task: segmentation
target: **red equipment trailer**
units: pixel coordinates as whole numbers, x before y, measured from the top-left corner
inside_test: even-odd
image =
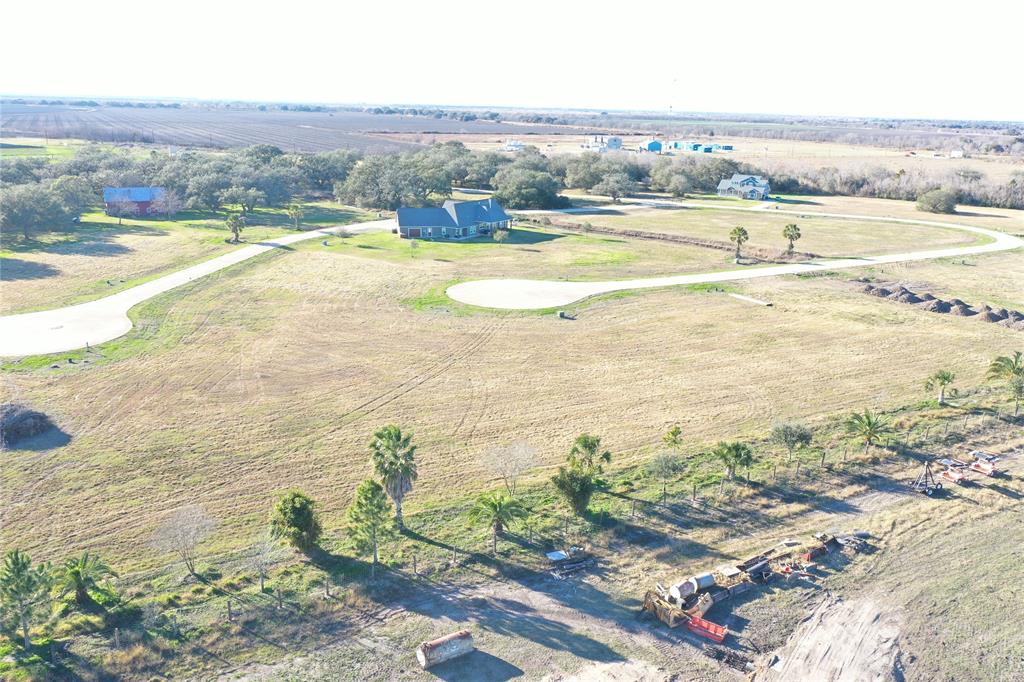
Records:
[[[688,630],[696,634],[705,637],[717,643],[722,643],[729,630],[725,627],[706,620],[698,616],[692,616],[687,623]]]

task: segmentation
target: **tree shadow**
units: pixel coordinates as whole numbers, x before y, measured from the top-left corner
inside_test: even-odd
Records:
[[[779,204],[790,205],[821,205],[821,202],[807,199],[786,198],[780,197],[774,197],[774,201]]]
[[[440,679],[449,682],[456,682],[464,680],[468,682],[502,682],[523,676],[525,672],[518,667],[504,660],[486,652],[477,649],[466,655],[432,667],[426,672]]]
[[[0,263],[0,281],[10,281],[42,279],[60,274],[60,270],[48,264],[14,258],[1,258]]]

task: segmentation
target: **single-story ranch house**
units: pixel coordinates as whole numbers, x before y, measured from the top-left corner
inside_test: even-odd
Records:
[[[440,207],[414,208],[401,208],[397,210],[398,231],[400,238],[443,239],[468,239],[500,229],[508,229],[512,220],[496,200],[490,198],[476,201],[460,201],[448,200]]]
[[[769,199],[770,185],[767,180],[759,176],[735,174],[730,178],[721,180],[717,187],[717,192],[719,196],[744,198],[748,199],[765,200]]]
[[[153,206],[162,200],[165,195],[165,189],[161,187],[131,187],[111,188],[103,189],[103,198],[106,215],[129,215],[127,214],[143,216],[159,213],[159,206]]]

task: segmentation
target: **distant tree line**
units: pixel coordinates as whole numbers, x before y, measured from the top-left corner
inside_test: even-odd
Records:
[[[404,205],[419,206],[445,200],[459,186],[494,190],[494,196],[510,209],[559,208],[569,202],[560,192],[577,188],[618,199],[646,190],[678,195],[714,192],[720,180],[738,172],[765,175],[778,193],[862,196],[918,201],[923,210],[949,212],[958,204],[1024,209],[1024,172],[1001,184],[986,181],[980,172],[963,167],[942,176],[913,171],[878,168],[851,172],[828,167],[794,173],[769,172],[722,157],[641,155],[623,152],[547,156],[531,145],[513,155],[489,151],[472,151],[456,140],[412,152],[362,157],[357,151],[341,150],[308,154],[288,154],[273,145],[258,145],[227,153],[188,151],[174,155],[154,150],[143,157],[129,150],[87,145],[69,159],[49,160],[38,157],[14,157],[0,166],[0,226],[27,236],[40,231],[67,227],[73,217],[98,203],[103,186],[159,186],[167,189],[166,205],[157,208],[168,215],[183,207],[219,211],[230,205],[244,217],[261,206],[285,207],[301,196],[333,197],[342,202],[372,209],[392,210]]]

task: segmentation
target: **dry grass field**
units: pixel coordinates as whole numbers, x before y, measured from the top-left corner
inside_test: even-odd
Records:
[[[223,216],[206,213],[185,213],[173,220],[127,219],[119,226],[117,218],[94,212],[83,215],[81,224],[66,232],[50,232],[25,241],[20,235],[5,235],[0,255],[0,315],[64,306],[108,295],[239,247],[229,243],[230,233],[224,226]],[[244,242],[253,242],[287,233],[289,222],[283,210],[259,210],[242,234]],[[307,206],[308,225],[331,225],[349,221],[362,214],[358,209],[323,202]]]
[[[1017,173],[1024,173],[1024,161],[997,155],[982,155],[956,159],[924,149],[900,149],[867,145],[722,136],[692,137],[693,141],[735,145],[734,151],[709,153],[673,152],[672,156],[720,157],[747,163],[772,171],[796,172],[824,167],[833,167],[847,172],[882,167],[893,170],[920,171],[943,175],[963,167],[981,172],[989,181],[1006,182]],[[584,151],[585,134],[534,134],[527,128],[519,134],[504,132],[500,134],[419,134],[395,133],[382,136],[394,141],[428,143],[458,140],[473,149],[494,151],[501,149],[506,139],[513,138],[538,147],[545,153],[576,154]],[[624,148],[632,150],[651,135],[622,135]]]
[[[617,210],[612,208],[599,213],[553,219],[555,223],[566,220],[576,223],[585,222],[598,226],[616,229],[689,236],[728,243],[730,231],[736,226],[744,226],[750,237],[749,248],[785,250],[788,242],[781,236],[785,225],[796,222],[803,235],[796,245],[797,250],[827,257],[847,257],[896,253],[914,250],[925,244],[938,248],[970,244],[976,240],[973,235],[960,231],[927,226],[815,217],[810,213],[805,215],[777,214],[770,210],[761,212],[691,209],[667,209]]]
[[[495,484],[475,461],[478,454],[495,445],[525,438],[538,447],[548,468],[561,460],[574,435],[587,430],[601,433],[621,464],[642,460],[668,425],[680,421],[691,443],[762,434],[777,419],[800,417],[814,420],[855,408],[902,405],[923,399],[922,379],[940,366],[953,369],[964,386],[980,383],[988,359],[1020,346],[1020,333],[974,320],[941,316],[855,293],[844,281],[827,278],[787,278],[746,283],[738,290],[775,302],[773,309],[752,306],[720,294],[679,288],[585,301],[575,322],[532,314],[475,313],[440,301],[437,292],[454,279],[484,275],[546,276],[590,248],[589,237],[567,237],[529,244],[424,246],[413,256],[358,237],[262,257],[153,300],[133,311],[137,329],[71,367],[11,365],[6,387],[10,395],[52,415],[71,441],[56,450],[8,450],[0,476],[4,497],[0,542],[22,546],[43,559],[86,548],[98,548],[125,569],[160,565],[164,560],[141,542],[169,510],[189,501],[200,502],[222,521],[212,547],[225,551],[247,545],[260,529],[275,493],[299,485],[321,501],[327,526],[336,527],[358,481],[368,475],[367,443],[375,427],[394,421],[417,433],[421,476],[407,505],[410,511]],[[1023,256],[1014,253],[977,257],[967,275],[1003,281],[1011,298]],[[577,265],[603,277],[626,272],[651,254],[645,241],[630,262]],[[938,263],[933,275],[954,287],[957,267]],[[463,246],[470,255],[452,257]]]

